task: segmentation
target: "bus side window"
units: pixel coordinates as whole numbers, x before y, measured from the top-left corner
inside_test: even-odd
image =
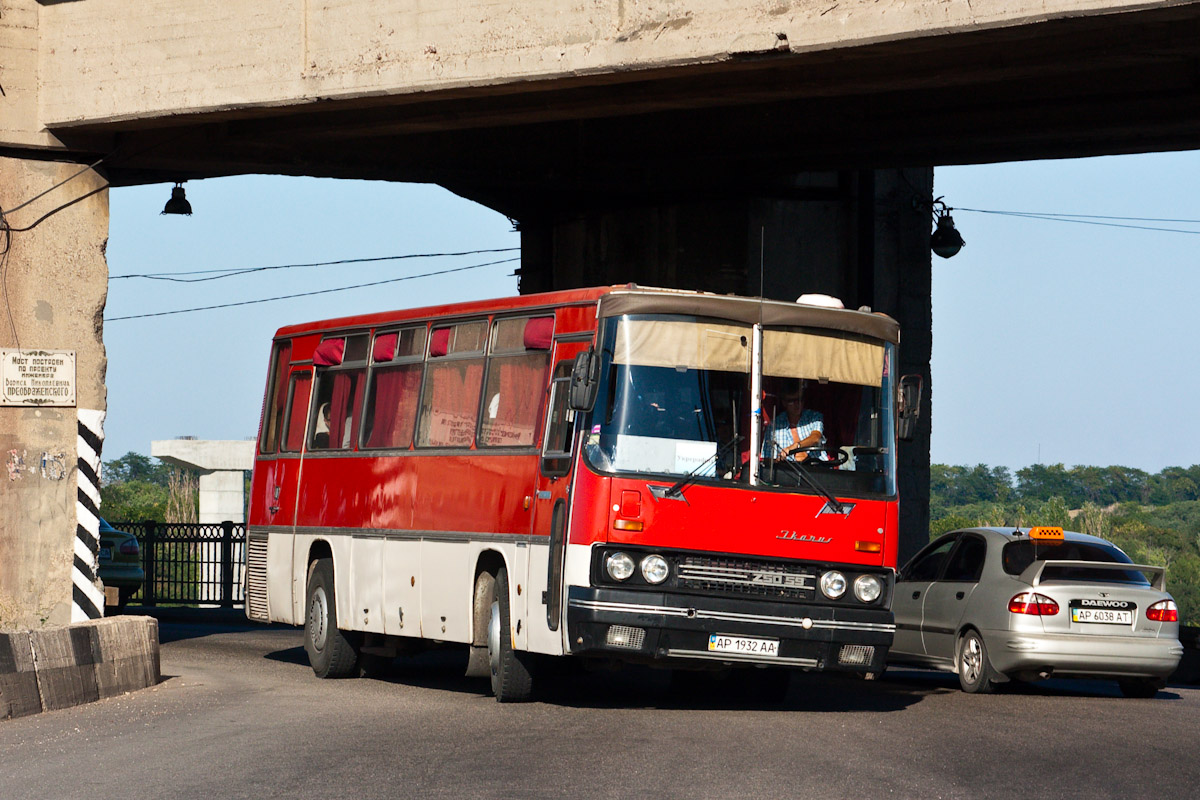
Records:
[[[408,449],[412,443],[419,391],[423,368],[425,327],[378,333],[372,349],[372,367],[366,409],[363,424],[363,447],[368,448],[391,448]]]
[[[260,453],[265,454],[275,453],[278,447],[281,429],[287,404],[289,386],[287,376],[290,361],[291,345],[290,341],[276,342],[271,373],[264,406],[264,418],[262,424],[262,437],[260,443]]]
[[[368,335],[361,334],[324,340],[314,354],[314,363],[317,367],[316,407],[309,447],[313,449],[345,449],[351,447],[354,424],[361,402],[364,379]]]
[[[287,412],[287,418],[284,438],[280,450],[288,452],[298,452],[302,443],[308,415],[309,399],[312,377],[308,371],[292,373],[288,391]]]
[[[566,475],[570,469],[574,427],[575,413],[568,408],[568,402],[573,360],[563,360],[556,365],[552,379],[541,463],[541,470],[544,475],[551,476]]]
[[[534,446],[536,439],[536,431],[541,401],[545,394],[545,383],[554,317],[499,319],[494,326],[485,392],[485,404],[478,441],[479,447],[518,446]]]
[[[483,354],[487,324],[485,320],[434,328],[430,336],[429,357],[420,407],[417,440],[418,447],[471,447],[477,423],[484,361]]]

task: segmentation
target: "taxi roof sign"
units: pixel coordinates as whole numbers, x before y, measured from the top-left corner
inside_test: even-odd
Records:
[[[1062,542],[1064,538],[1063,528],[1056,526],[1037,526],[1030,529],[1028,534],[1030,539],[1053,542]]]

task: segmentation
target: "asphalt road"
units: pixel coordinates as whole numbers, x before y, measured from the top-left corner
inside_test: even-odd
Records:
[[[732,696],[728,687],[704,684],[682,695],[662,671],[589,672],[560,668],[548,677],[539,702],[501,706],[486,694],[483,680],[462,678],[463,653],[443,651],[399,661],[391,678],[323,681],[312,676],[296,629],[162,622],[162,683],[154,688],[80,707],[0,723],[0,799],[92,798],[727,797],[901,798],[1106,797],[1192,798],[1200,784],[1200,688],[1171,686],[1154,700],[1124,700],[1113,684],[1055,681],[981,697],[962,694],[954,676],[920,671],[890,671],[882,681],[866,682],[820,675],[796,675],[782,705]]]

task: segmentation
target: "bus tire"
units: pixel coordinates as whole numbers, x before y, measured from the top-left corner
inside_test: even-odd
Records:
[[[338,629],[334,587],[332,559],[323,558],[314,561],[310,567],[307,585],[304,647],[314,672],[319,678],[341,678],[357,676],[359,655],[351,634]]]
[[[497,572],[490,612],[488,632],[488,651],[492,692],[499,703],[523,702],[531,698],[533,684],[532,654],[517,651],[512,647],[508,580],[506,567],[501,566]]]

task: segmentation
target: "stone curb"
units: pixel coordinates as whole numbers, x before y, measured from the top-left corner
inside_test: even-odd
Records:
[[[149,617],[125,616],[96,620],[64,627],[0,633],[0,719],[19,717],[77,705],[156,685],[160,679],[158,621]]]

